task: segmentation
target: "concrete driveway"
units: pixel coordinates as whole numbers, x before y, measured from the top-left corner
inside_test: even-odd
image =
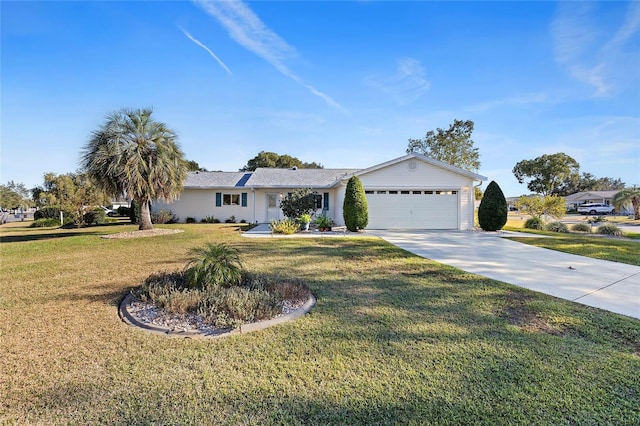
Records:
[[[369,231],[369,233],[378,236],[395,245],[420,256],[473,273],[572,301],[640,319],[640,267],[568,254],[526,245],[502,237],[509,234],[459,231],[379,231]]]

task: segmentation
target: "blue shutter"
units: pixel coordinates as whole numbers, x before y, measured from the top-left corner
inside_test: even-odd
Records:
[[[243,207],[247,207],[247,194],[248,193],[244,192],[242,193],[241,194],[241,206]]]
[[[323,209],[325,210],[329,210],[329,193],[325,192],[323,195],[324,201],[323,205],[324,205]]]
[[[222,205],[222,193],[217,192],[216,195],[216,207],[221,207]]]

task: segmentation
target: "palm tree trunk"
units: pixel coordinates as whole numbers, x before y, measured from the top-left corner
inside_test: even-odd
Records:
[[[153,225],[151,220],[150,209],[150,203],[146,200],[140,200],[140,217],[139,230],[149,230],[153,229]]]

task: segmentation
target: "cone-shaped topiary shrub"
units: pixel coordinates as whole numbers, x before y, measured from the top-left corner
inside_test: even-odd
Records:
[[[479,206],[478,217],[480,227],[485,231],[496,231],[501,229],[507,223],[508,206],[503,193],[499,186],[495,181],[491,181],[484,193],[484,195]]]
[[[368,205],[364,189],[360,180],[357,176],[352,176],[349,180],[347,184],[344,203],[343,204],[343,216],[346,226],[349,231],[356,232],[366,227],[368,223]]]

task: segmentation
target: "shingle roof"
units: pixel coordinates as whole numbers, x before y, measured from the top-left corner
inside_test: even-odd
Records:
[[[199,188],[222,187],[226,187],[230,188],[235,187],[243,187],[251,175],[251,173],[239,172],[190,172],[187,177],[184,184],[184,188]]]
[[[247,186],[256,187],[330,187],[349,174],[355,173],[358,169],[287,169],[265,168],[258,168],[252,175],[247,182]]]

